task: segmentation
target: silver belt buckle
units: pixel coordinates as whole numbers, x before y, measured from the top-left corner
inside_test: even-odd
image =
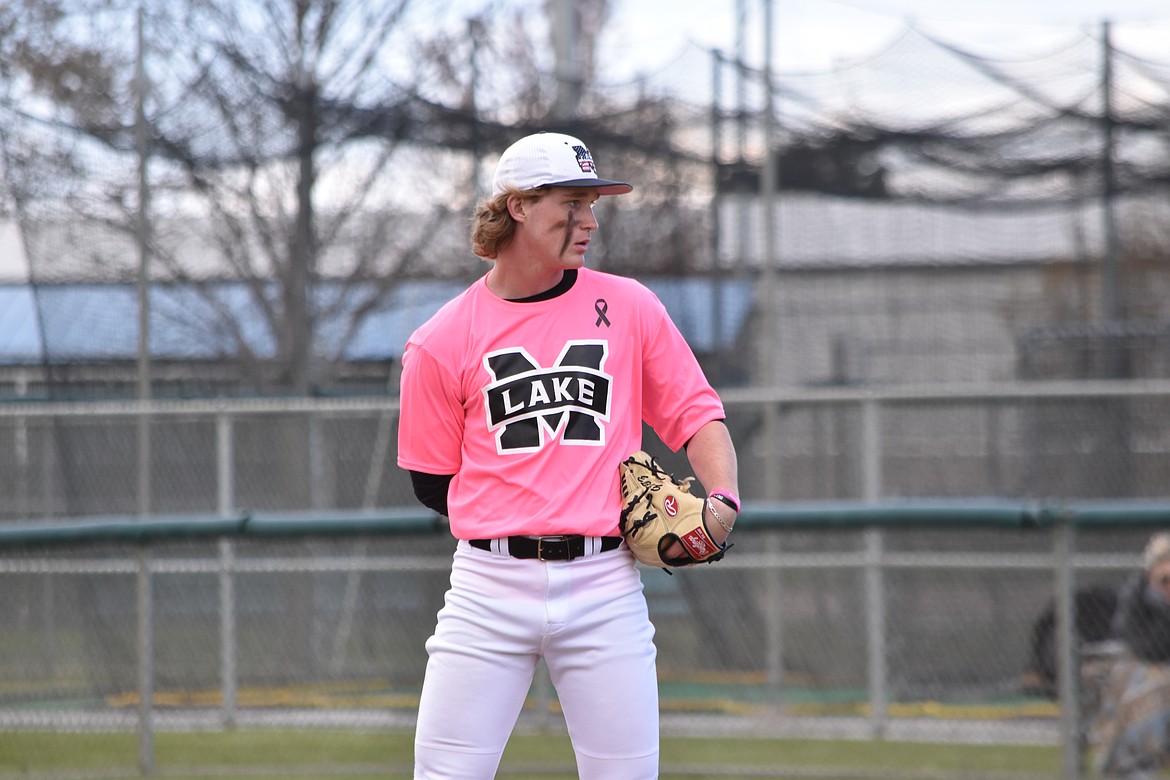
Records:
[[[543,544],[547,541],[551,543],[557,542],[563,544],[567,542],[567,537],[563,535],[558,536],[543,536],[537,537],[537,559],[543,562],[546,561],[543,551]],[[557,558],[551,560],[569,560],[569,552],[566,548],[566,554],[563,559]]]

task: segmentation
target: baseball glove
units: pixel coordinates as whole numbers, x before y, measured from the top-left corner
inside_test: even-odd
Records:
[[[648,565],[663,568],[667,566],[682,566],[705,562],[711,563],[722,559],[729,546],[717,544],[709,532],[704,517],[705,501],[690,492],[691,478],[679,481],[661,467],[653,457],[644,451],[637,451],[619,465],[623,504],[619,526],[628,546],[638,560]],[[680,542],[686,553],[681,557],[663,559],[663,553],[676,541]]]

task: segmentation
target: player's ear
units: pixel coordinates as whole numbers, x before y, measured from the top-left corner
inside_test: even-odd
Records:
[[[509,213],[516,222],[525,222],[528,211],[527,207],[531,202],[529,199],[516,194],[512,194],[507,199],[507,208]]]

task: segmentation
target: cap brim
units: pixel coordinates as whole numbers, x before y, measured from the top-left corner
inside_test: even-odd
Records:
[[[597,190],[602,195],[616,195],[630,193],[634,187],[627,183],[594,178],[585,178],[551,183],[542,186],[547,187],[584,188]]]

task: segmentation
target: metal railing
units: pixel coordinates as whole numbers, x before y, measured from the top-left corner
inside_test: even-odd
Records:
[[[898,628],[917,607],[904,604],[932,577],[984,573],[988,581],[1017,576],[1030,578],[1027,591],[1004,633],[1021,638],[1042,594],[1053,599],[1061,624],[1058,717],[995,731],[998,738],[1060,743],[1068,776],[1075,777],[1079,733],[1072,609],[1080,573],[1129,573],[1147,531],[1170,523],[1165,474],[1170,472],[1170,382],[1099,381],[876,388],[740,389],[722,391],[741,461],[741,488],[746,504],[734,553],[716,567],[702,567],[666,587],[647,577],[651,606],[683,599],[689,620],[724,620],[686,591],[685,581],[713,577],[734,598],[751,593],[752,615],[719,630],[748,633],[754,646],[739,663],[768,693],[751,721],[767,732],[897,738],[931,726],[894,712],[908,696],[931,688],[905,669],[905,637],[924,627]],[[8,474],[13,491],[0,490],[0,576],[99,574],[135,578],[138,715],[132,725],[119,716],[107,721],[140,729],[144,769],[152,766],[154,721],[155,589],[159,582],[193,573],[216,580],[218,710],[198,716],[227,728],[255,714],[239,702],[241,578],[280,571],[346,576],[342,629],[351,618],[355,577],[406,570],[441,577],[451,564],[441,523],[414,507],[408,481],[395,474],[393,434],[399,408],[395,398],[338,398],[0,404],[0,474]],[[823,593],[856,610],[861,630],[830,628],[844,669],[858,648],[864,700],[846,716],[805,718],[791,704],[794,647],[819,628],[802,610]],[[436,541],[420,553],[239,554],[239,546],[265,540],[350,539],[359,547],[386,536]],[[134,490],[108,488],[135,484],[134,432],[142,420],[154,427],[153,512],[135,511]],[[920,531],[964,538],[960,549],[917,549],[902,537]],[[0,728],[54,723],[53,715],[11,710],[0,712]],[[718,668],[717,649],[675,660],[665,644],[660,660]],[[195,554],[155,555],[158,544],[198,543]],[[831,573],[857,577],[856,583],[804,583]],[[664,711],[664,728],[688,729],[687,721]],[[115,549],[93,559],[84,552],[97,544]],[[542,714],[552,693],[546,685],[537,689]],[[976,538],[981,530],[1006,538],[1005,543]],[[664,605],[666,636],[677,618]],[[1095,550],[1102,534],[1124,537]],[[950,729],[940,738],[963,739],[963,729]],[[692,636],[702,631],[687,623],[679,633]],[[849,542],[821,542],[844,533]],[[954,667],[974,662],[956,656]],[[834,677],[817,667],[812,676]]]
[[[887,580],[898,572],[928,571],[1031,572],[1049,577],[1059,619],[1059,713],[1057,729],[1033,728],[1030,740],[1058,740],[1067,777],[1079,777],[1081,756],[1074,603],[1078,571],[1132,570],[1133,554],[1077,552],[1077,533],[1107,529],[1170,526],[1170,502],[1095,502],[1045,505],[996,500],[912,501],[754,505],[746,508],[739,521],[737,550],[712,570],[762,575],[764,680],[773,697],[768,732],[911,739],[925,734],[923,723],[891,714],[890,671],[891,600]],[[219,594],[220,704],[216,714],[206,714],[201,724],[229,728],[256,721],[238,702],[237,579],[245,575],[278,571],[356,573],[446,570],[451,563],[447,555],[330,555],[306,557],[236,556],[236,544],[255,539],[435,537],[444,529],[430,513],[393,510],[373,512],[218,516],[80,518],[60,523],[19,523],[0,526],[0,577],[17,574],[112,574],[135,577],[138,679],[136,728],[140,738],[140,769],[149,774],[153,767],[153,735],[156,729],[154,645],[156,626],[154,590],[161,577],[200,574],[217,577]],[[865,605],[866,715],[817,721],[786,713],[784,653],[786,594],[778,576],[827,571],[860,573]],[[886,549],[887,533],[908,528],[1018,532],[1040,536],[1052,545],[1046,552],[897,551]],[[831,552],[783,551],[780,541],[789,533],[861,533],[859,549]],[[217,555],[155,557],[151,552],[156,546],[193,540],[214,541]],[[52,726],[53,720],[42,712],[0,713],[0,725],[15,728]],[[124,553],[87,559],[85,549],[111,544]],[[1019,723],[980,739],[1019,740]],[[63,713],[61,725],[77,726],[78,720]],[[538,696],[550,696],[547,686],[537,686]],[[536,707],[537,712],[549,712],[547,700]],[[664,730],[671,730],[672,719],[665,717]],[[708,566],[692,572],[702,577]],[[266,722],[280,722],[268,712]]]

